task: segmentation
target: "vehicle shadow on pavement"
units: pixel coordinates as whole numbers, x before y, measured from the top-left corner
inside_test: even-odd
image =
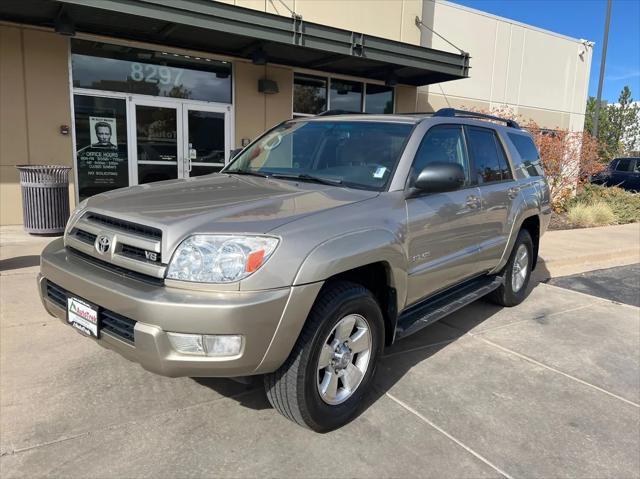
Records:
[[[416,365],[427,360],[503,309],[504,308],[481,298],[465,308],[472,308],[472,314],[468,313],[457,319],[456,313],[433,324],[385,349],[378,366],[371,390],[364,400],[361,410],[354,420],[383,396]],[[263,391],[262,376],[242,378],[245,390],[239,393],[235,387],[236,394],[230,394],[229,379],[221,378],[191,378],[196,382],[211,389],[224,396],[232,399],[242,406],[257,410],[270,409],[271,407]],[[549,279],[549,273],[541,257],[528,287],[527,298],[536,285]]]
[[[0,272],[25,268],[30,267],[38,266],[40,263],[40,255],[29,255],[25,256],[18,256],[6,259],[0,260]]]

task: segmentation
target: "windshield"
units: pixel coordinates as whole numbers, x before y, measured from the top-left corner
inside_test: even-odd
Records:
[[[237,157],[223,172],[230,173],[278,177],[303,181],[309,181],[381,191],[385,188],[413,128],[412,124],[401,123],[361,121],[291,121],[283,124],[267,133]]]

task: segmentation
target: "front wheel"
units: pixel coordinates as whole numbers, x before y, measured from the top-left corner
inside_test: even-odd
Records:
[[[376,362],[382,351],[384,328],[383,318],[379,305],[370,291],[359,285],[348,282],[338,282],[329,285],[323,290],[313,307],[289,358],[277,371],[265,376],[265,389],[271,405],[287,418],[305,427],[321,432],[332,430],[349,422],[357,413],[374,374]]]
[[[522,229],[519,233],[508,261],[503,273],[504,282],[501,286],[489,295],[489,299],[500,305],[508,307],[518,305],[525,299],[533,265],[533,258],[534,251],[533,242],[528,231]]]

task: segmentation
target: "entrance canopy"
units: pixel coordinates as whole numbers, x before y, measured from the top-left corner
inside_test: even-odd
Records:
[[[207,0],[1,0],[0,5],[0,19],[49,27],[69,33],[76,31],[129,39],[250,59],[259,64],[267,62],[300,67],[384,81],[390,84],[424,85],[469,77],[469,54],[456,54],[395,41],[309,22],[298,16],[286,17]]]

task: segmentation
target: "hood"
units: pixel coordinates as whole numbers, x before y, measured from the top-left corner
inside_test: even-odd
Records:
[[[377,192],[358,190],[318,184],[237,175],[216,174],[206,176],[141,185],[112,191],[92,197],[87,204],[87,210],[159,228],[169,236],[164,238],[170,242],[191,233],[266,233],[285,224],[318,211],[339,207],[368,199],[377,196]]]

